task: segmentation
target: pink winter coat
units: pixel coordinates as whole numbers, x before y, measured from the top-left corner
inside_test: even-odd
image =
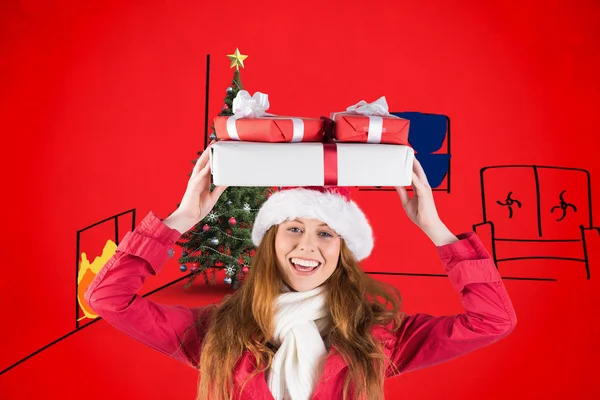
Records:
[[[457,236],[460,241],[437,248],[451,283],[459,295],[466,312],[458,315],[436,317],[423,314],[408,316],[396,334],[390,334],[381,326],[375,326],[372,334],[385,345],[385,353],[400,369],[394,372],[388,367],[387,378],[440,363],[468,353],[504,338],[514,330],[516,323],[515,312],[495,264],[475,233],[471,232]],[[128,232],[118,247],[116,253],[99,272],[86,292],[85,299],[97,314],[117,329],[151,347],[194,368],[198,368],[200,341],[208,325],[188,330],[184,346],[180,345],[181,334],[199,318],[206,320],[215,305],[190,308],[158,304],[137,294],[147,277],[158,273],[168,258],[168,251],[180,236],[179,232],[168,227],[151,211],[133,232]],[[322,377],[313,394],[312,400],[340,399],[348,367],[332,346],[327,359]],[[263,372],[253,378],[246,386],[238,400],[273,400]],[[254,364],[250,352],[245,351],[234,372],[235,385],[241,385],[252,372]]]

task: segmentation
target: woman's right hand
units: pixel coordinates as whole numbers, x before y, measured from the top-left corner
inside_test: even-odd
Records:
[[[200,156],[195,165],[190,178],[185,192],[177,210],[163,221],[166,225],[183,233],[194,227],[199,222],[210,212],[227,186],[217,186],[211,193],[211,172],[209,160],[210,147],[214,142],[213,140]]]

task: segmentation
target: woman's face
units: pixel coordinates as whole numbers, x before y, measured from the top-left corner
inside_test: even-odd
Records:
[[[282,222],[279,226],[275,241],[275,246],[278,268],[286,284],[297,291],[306,291],[311,290],[323,284],[332,274],[337,266],[340,252],[340,237],[326,224],[319,220],[298,218],[291,221]]]

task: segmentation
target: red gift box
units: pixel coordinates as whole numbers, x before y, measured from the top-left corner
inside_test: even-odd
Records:
[[[219,116],[214,119],[215,132],[218,139],[223,140],[235,140],[253,142],[270,142],[274,143],[291,142],[324,142],[325,127],[323,119],[309,118],[285,117],[277,116],[254,118],[238,118],[234,116]]]
[[[342,113],[336,113],[331,115],[335,122],[334,137],[336,141],[343,142],[372,143],[405,145],[409,145],[408,139],[410,123],[409,120],[397,117],[385,116],[370,116]]]

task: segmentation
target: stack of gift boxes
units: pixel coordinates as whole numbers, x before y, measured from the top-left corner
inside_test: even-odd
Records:
[[[330,113],[329,117],[313,118],[282,116],[267,113],[269,106],[268,95],[258,92],[252,96],[246,91],[240,91],[234,100],[232,110],[235,115],[215,117],[214,125],[218,141],[211,146],[210,160],[214,184],[220,186],[405,186],[411,185],[414,153],[408,142],[409,121],[389,114],[386,99],[382,97],[373,103],[360,102],[341,112]]]

